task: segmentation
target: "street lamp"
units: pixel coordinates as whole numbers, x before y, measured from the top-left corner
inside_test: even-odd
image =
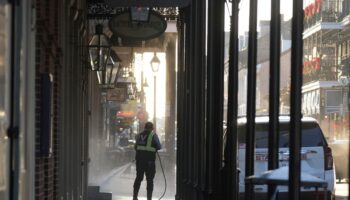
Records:
[[[147,79],[146,77],[143,83],[143,86],[144,88],[147,87],[145,88],[149,87],[147,80]]]
[[[160,63],[160,61],[156,54],[156,52],[154,52],[154,55],[150,63],[151,63],[151,66],[154,73],[157,73],[159,69]]]
[[[159,69],[160,61],[156,54],[156,52],[154,52],[154,55],[150,63],[152,68],[152,70],[154,73],[154,109],[153,113],[154,113],[153,117],[154,117],[153,119],[154,129],[156,132],[156,73],[157,73]]]
[[[105,68],[107,63],[110,56],[110,50],[111,46],[108,38],[103,32],[103,25],[101,24],[97,24],[96,27],[96,31],[92,38],[91,39],[88,46],[89,50],[89,54],[91,69],[94,71],[103,71]]]
[[[110,89],[114,88],[115,84],[115,81],[120,68],[120,63],[121,61],[117,54],[112,50],[110,53],[110,56],[108,60],[106,65],[105,70],[101,70],[97,71],[98,83],[105,89]]]

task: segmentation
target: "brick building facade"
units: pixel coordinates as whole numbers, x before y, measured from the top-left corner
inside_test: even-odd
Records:
[[[55,0],[51,1],[41,0],[37,0],[34,5],[36,12],[36,42],[35,53],[36,81],[36,128],[35,185],[35,199],[81,199],[86,187],[87,177],[87,155],[88,103],[88,77],[89,73],[85,59],[88,30],[86,24],[86,17],[82,11],[85,9],[85,1],[65,1]]]

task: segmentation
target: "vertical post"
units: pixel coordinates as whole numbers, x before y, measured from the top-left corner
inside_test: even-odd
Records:
[[[228,105],[227,120],[227,138],[224,156],[226,157],[224,159],[227,164],[227,173],[226,180],[227,186],[225,186],[225,199],[239,199],[238,196],[239,189],[238,185],[239,175],[237,169],[237,120],[238,112],[237,114],[238,100],[238,58],[237,60],[239,52],[238,47],[238,30],[239,4],[239,0],[234,0],[232,3],[232,7],[230,36],[229,59],[229,74],[228,97]]]
[[[221,188],[221,178],[219,175],[222,164],[223,118],[223,110],[224,66],[224,18],[225,0],[208,0],[208,34],[207,53],[208,51],[206,76],[207,78],[207,100],[206,121],[207,157],[206,161],[207,181],[207,199],[222,199],[219,192]]]
[[[255,143],[255,127],[256,97],[256,79],[257,47],[257,0],[250,0],[250,7],[249,30],[248,57],[248,83],[247,106],[247,112],[246,135],[246,146],[245,167],[246,165],[245,175],[246,177],[250,176],[254,174],[254,165]],[[246,186],[245,191],[246,199],[251,200],[253,197],[253,186],[249,184],[245,184]]]
[[[279,138],[279,113],[280,81],[280,42],[281,27],[280,16],[280,0],[271,0],[271,16],[270,39],[270,74],[269,89],[270,93],[269,98],[269,132],[270,134],[268,144],[268,169],[271,170],[278,168],[278,160]],[[273,199],[274,194],[276,189],[276,185],[268,185],[268,199]]]
[[[176,49],[175,42],[176,44],[175,38],[172,38],[173,41],[168,44],[166,52],[166,62],[167,66],[166,85],[167,90],[166,91],[166,109],[167,111],[165,121],[165,130],[166,148],[170,158],[171,164],[174,164],[174,154],[175,154],[174,150],[175,134],[175,117],[176,99],[175,101],[176,93],[176,82],[175,77],[176,79],[175,64],[175,57],[176,59],[175,50]]]
[[[303,55],[303,40],[302,36],[303,30],[303,2],[299,0],[294,0],[293,3],[292,33],[291,58],[291,106],[290,113],[291,117],[290,124],[290,149],[289,172],[289,199],[298,200],[300,199],[300,176],[301,172],[300,159],[301,135],[301,100],[302,74],[302,69],[303,65],[302,61]]]
[[[16,2],[11,2],[10,15],[11,15],[10,32],[12,34],[10,44],[10,59],[9,63],[10,67],[10,77],[9,94],[11,100],[9,104],[9,120],[8,135],[10,144],[9,161],[10,161],[9,168],[10,172],[9,185],[9,199],[18,199],[19,195],[20,187],[19,183],[20,177],[20,138],[19,136],[20,132],[19,128],[20,124],[20,101],[19,103],[20,97],[20,72],[21,56],[20,49],[21,51],[22,18],[22,2]]]
[[[141,112],[144,112],[145,110],[145,101],[144,84],[144,76],[143,59],[143,52],[141,55],[142,62],[141,69],[142,67],[141,72],[141,91],[140,100],[141,108]],[[144,126],[144,120],[139,120],[139,125],[138,130],[139,128],[138,132],[141,132]]]
[[[345,116],[344,107],[345,109],[344,102],[345,104],[344,97],[344,86],[342,83],[341,88],[341,102],[342,102],[341,106],[340,110],[341,108],[341,118],[340,116],[341,123],[338,124],[341,124],[340,129],[341,130],[340,133],[340,137],[343,138],[344,134],[344,114]]]
[[[153,121],[154,127],[154,131],[157,131],[156,118],[156,75],[154,75],[154,107],[153,114],[154,112]]]
[[[144,104],[144,74],[143,67],[142,65],[141,76],[141,93],[140,102],[143,108]]]
[[[178,26],[179,42],[179,46],[177,50],[178,54],[178,64],[177,81],[176,79],[177,85],[177,100],[178,104],[177,109],[177,114],[176,118],[178,123],[176,133],[177,131],[177,146],[183,147],[177,149],[177,154],[176,159],[177,167],[176,180],[184,180],[185,176],[185,164],[186,164],[184,152],[187,147],[183,145],[184,143],[185,130],[184,125],[186,121],[185,119],[186,115],[184,115],[184,110],[185,104],[183,100],[185,95],[184,96],[185,91],[184,84],[185,59],[186,36],[187,30],[185,25],[187,20],[185,13],[187,8],[179,10]],[[179,181],[176,185],[176,196],[175,194],[176,199],[184,199],[185,195],[184,196],[184,191],[185,185],[183,181]]]
[[[348,84],[347,97],[347,104],[348,120],[348,124],[350,120],[350,88]],[[350,129],[347,130],[348,137],[350,140]],[[350,166],[348,163],[348,173],[350,176]],[[348,194],[350,194],[350,184],[348,184]],[[347,155],[349,159],[350,151],[350,147],[348,149],[348,155]],[[350,146],[350,144],[348,144],[349,146]],[[349,160],[348,162],[350,163]],[[347,125],[349,126],[349,124]],[[350,128],[350,127],[347,127],[349,128]],[[350,8],[350,5],[349,6]]]
[[[332,134],[331,133],[331,113],[329,113],[327,114],[328,124],[328,137],[332,138],[331,137],[334,135]]]
[[[109,148],[109,135],[107,129],[107,109],[108,111],[107,104],[107,99],[106,94],[107,96],[106,92],[102,92],[103,104],[103,127],[104,141],[105,139],[106,141],[103,142],[107,142]]]
[[[200,199],[205,189],[205,181],[206,171],[205,167],[206,159],[205,137],[205,104],[206,100],[205,95],[205,66],[204,61],[205,63],[206,35],[205,27],[206,23],[206,1],[196,1],[191,4],[192,7],[190,16],[191,20],[191,32],[189,39],[191,42],[191,47],[189,51],[191,71],[192,87],[191,103],[192,107],[189,116],[193,122],[190,122],[192,126],[189,132],[193,133],[192,142],[193,157],[192,178],[193,182],[192,184],[198,187],[191,190],[197,196],[191,197],[194,198]]]

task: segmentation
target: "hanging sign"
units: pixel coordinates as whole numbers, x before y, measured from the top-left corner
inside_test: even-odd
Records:
[[[125,7],[138,6],[157,7],[183,7],[188,6],[191,0],[141,0],[143,1],[137,0],[107,0],[106,3],[107,3],[111,6],[116,7]]]
[[[126,88],[113,88],[115,89],[108,90],[107,95],[107,101],[108,101],[125,102],[127,98]]]
[[[163,33],[166,29],[167,23],[164,18],[154,11],[150,11],[149,22],[140,23],[131,21],[130,12],[126,11],[128,12],[123,12],[116,15],[110,19],[109,24],[110,29],[116,36],[127,39],[142,40],[146,40],[151,39],[157,37]]]

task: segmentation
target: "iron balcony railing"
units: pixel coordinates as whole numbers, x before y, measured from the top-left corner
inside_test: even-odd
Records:
[[[305,14],[304,23],[304,29],[312,28],[314,26],[319,23],[324,22],[338,22],[339,20],[340,13],[335,11],[329,10],[325,11],[322,11],[318,13],[316,13],[310,16],[306,16]]]
[[[317,71],[313,73],[307,74],[304,75],[303,79],[303,83],[305,84],[311,82],[323,80],[321,81],[330,81],[337,80],[336,77],[336,73],[328,70],[323,70],[325,71]]]
[[[346,11],[348,12],[346,8],[340,5],[339,1],[333,1],[315,0],[314,2],[304,6],[304,29],[312,28],[314,26],[319,23],[324,22],[339,22],[341,16],[345,15]]]
[[[320,59],[319,61],[315,59],[311,61],[304,61],[303,72],[303,83],[305,84],[310,82],[322,80],[324,81],[328,81],[337,80],[337,67],[336,67],[334,58],[330,59]]]

